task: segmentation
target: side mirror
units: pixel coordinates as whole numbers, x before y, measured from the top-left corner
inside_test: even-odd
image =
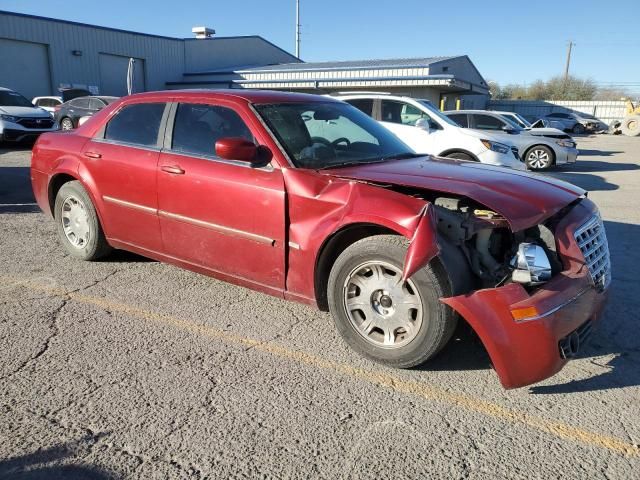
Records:
[[[415,127],[416,127],[426,132],[426,133],[430,133],[431,130],[429,120],[424,118],[419,118],[415,123]]]
[[[504,125],[502,128],[503,131],[507,133],[515,133],[516,131],[517,130],[508,125]]]
[[[256,163],[258,160],[258,148],[254,143],[243,138],[236,137],[220,138],[215,144],[215,152],[217,156],[223,159],[241,161],[252,163]]]

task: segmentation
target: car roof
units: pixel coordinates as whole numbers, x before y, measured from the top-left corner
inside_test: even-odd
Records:
[[[276,103],[300,103],[312,101],[337,102],[337,100],[322,96],[310,94],[264,90],[242,89],[185,89],[183,90],[169,90],[143,93],[131,95],[125,98],[130,98],[156,100],[162,99],[167,100],[177,97],[182,99],[186,98],[201,99],[242,99],[249,103],[257,104]]]
[[[469,113],[488,114],[494,114],[499,115],[503,112],[492,111],[488,110],[477,110],[470,109],[466,110],[449,110],[442,112],[445,113]]]

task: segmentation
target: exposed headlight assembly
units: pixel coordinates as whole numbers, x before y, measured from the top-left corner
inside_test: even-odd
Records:
[[[562,140],[557,140],[556,143],[560,146],[568,148],[574,148],[576,145],[573,141],[565,139],[560,139]]]
[[[552,275],[552,271],[550,263],[545,251],[541,246],[530,243],[521,243],[518,248],[518,252],[510,262],[514,268],[512,275],[512,281],[519,283],[533,285],[541,284],[549,280]]]
[[[501,143],[495,142],[488,140],[485,139],[481,140],[482,144],[488,149],[499,153],[506,154],[510,152],[510,147],[507,145]]]
[[[9,122],[16,123],[18,122],[19,118],[11,115],[1,114],[0,115],[0,119],[4,120]]]

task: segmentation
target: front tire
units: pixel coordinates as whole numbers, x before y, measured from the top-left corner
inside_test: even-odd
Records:
[[[72,256],[79,259],[89,261],[98,259],[110,253],[111,249],[106,240],[95,209],[87,192],[79,181],[71,181],[63,185],[57,193],[54,208],[54,215],[60,240],[67,252]]]
[[[580,123],[576,123],[573,127],[572,129],[572,133],[578,134],[582,134],[585,133],[586,130],[584,126]]]
[[[405,282],[401,281],[403,263],[409,243],[404,237],[392,235],[380,235],[363,239],[346,248],[333,265],[328,282],[328,303],[338,331],[347,343],[360,354],[374,361],[396,368],[409,368],[423,363],[438,353],[452,336],[457,320],[452,310],[440,302],[439,298],[449,295],[450,289],[444,274],[437,265],[433,263],[420,270]]]
[[[525,155],[525,162],[528,168],[535,171],[539,171],[546,170],[554,164],[554,152],[550,148],[543,145],[536,145],[528,150]]]

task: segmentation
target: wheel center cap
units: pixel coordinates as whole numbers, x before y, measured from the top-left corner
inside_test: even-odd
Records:
[[[383,308],[389,308],[391,307],[393,303],[391,297],[387,295],[382,295],[379,300],[380,304]]]

